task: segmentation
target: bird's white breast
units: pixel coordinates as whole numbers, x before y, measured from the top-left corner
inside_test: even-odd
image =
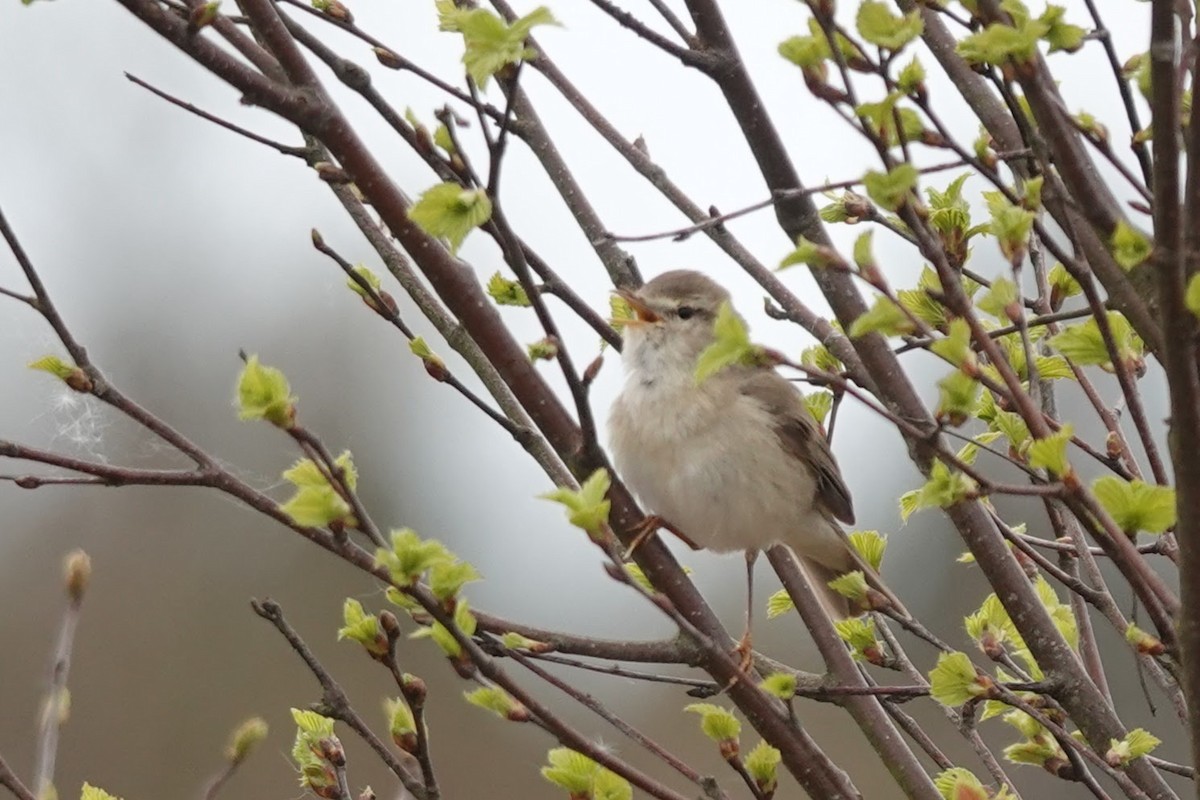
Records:
[[[610,414],[610,440],[617,471],[648,509],[662,517],[702,547],[718,551],[763,548],[782,541],[803,553],[843,547],[830,523],[813,507],[816,488],[812,473],[781,447],[770,415],[759,402],[739,391],[735,377],[721,373],[697,387],[690,371],[672,376],[633,371]]]

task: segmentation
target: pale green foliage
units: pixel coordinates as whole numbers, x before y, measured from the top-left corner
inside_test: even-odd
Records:
[[[779,267],[781,269],[801,264],[818,268],[826,268],[830,267],[845,268],[846,264],[840,255],[834,248],[812,241],[801,235],[796,241],[796,248],[781,260]]]
[[[498,305],[525,307],[532,305],[523,287],[519,282],[504,278],[498,270],[489,280],[486,287],[487,292]]]
[[[1060,333],[1048,339],[1048,343],[1069,359],[1080,365],[1098,365],[1103,369],[1110,372],[1114,371],[1111,355],[1106,347],[1098,325],[1093,317],[1082,323],[1064,328]],[[1134,331],[1126,318],[1118,312],[1108,311],[1107,317],[1119,358],[1127,364],[1135,363],[1140,359],[1145,345]]]
[[[1009,202],[1003,194],[997,191],[984,193],[991,216],[989,231],[996,239],[1002,253],[1011,263],[1024,257],[1035,214],[1033,212]]]
[[[777,784],[777,770],[781,760],[781,754],[779,750],[770,746],[765,740],[761,741],[745,755],[744,760],[745,769],[754,780],[761,791],[768,793],[773,792]]]
[[[994,593],[987,596],[978,610],[966,617],[964,621],[967,634],[985,651],[990,648],[1002,646],[1007,643],[1011,643],[1018,648],[1024,647],[1024,643],[998,597]]]
[[[409,347],[410,351],[428,365],[444,370],[445,366],[444,362],[428,345],[423,338],[418,336],[409,341]]]
[[[48,355],[27,364],[28,368],[41,371],[46,372],[59,378],[65,380],[75,373],[78,368],[70,364],[56,356]]]
[[[850,648],[852,656],[855,660],[865,660],[869,651],[877,652],[881,649],[877,637],[874,620],[869,616],[861,616],[835,621],[835,629],[838,635]]]
[[[238,380],[237,391],[237,402],[240,420],[263,419],[281,428],[290,428],[294,422],[296,398],[292,397],[287,379],[280,370],[262,365],[255,354],[247,358]]]
[[[1086,30],[1063,21],[1064,8],[1050,4],[1038,18],[1031,18],[1023,7],[1013,3],[1005,3],[1004,7],[1013,16],[1014,26],[995,23],[988,25],[984,30],[963,39],[957,46],[958,53],[971,64],[1001,64],[1006,61],[1025,62],[1031,61],[1036,54],[1039,40],[1044,40],[1050,45],[1049,52],[1077,50],[1082,44]]]
[[[533,26],[558,24],[548,8],[540,7],[510,24],[488,9],[459,9],[452,0],[438,0],[440,28],[447,31],[457,31],[463,35],[465,50],[462,60],[470,76],[481,89],[486,89],[489,79],[506,66],[537,57],[537,51],[525,44]]]
[[[1194,315],[1200,318],[1200,274],[1195,274],[1189,280],[1185,295],[1185,305]]]
[[[977,673],[968,656],[962,652],[941,653],[936,665],[929,673],[931,696],[938,702],[948,707],[958,707],[975,697],[979,697],[987,694],[989,686],[987,679]]]
[[[81,800],[120,800],[122,799],[90,784],[86,782],[82,785],[81,794]]]
[[[763,350],[750,342],[748,331],[744,322],[736,313],[728,301],[721,304],[713,326],[714,342],[701,352],[695,367],[695,381],[697,386],[726,367],[739,364],[750,365],[761,362]]]
[[[912,321],[897,304],[886,296],[878,296],[869,310],[857,317],[851,325],[849,332],[850,338],[858,338],[873,332],[878,332],[886,336],[892,336],[912,333],[915,329]]]
[[[472,564],[461,561],[451,556],[433,563],[429,570],[428,582],[431,592],[440,600],[445,601],[457,596],[466,583],[480,581],[482,577]]]
[[[701,718],[701,729],[706,736],[716,742],[725,742],[737,740],[741,728],[741,724],[728,709],[712,703],[693,703],[685,707],[685,711],[699,714]]]
[[[797,687],[797,678],[793,673],[777,672],[769,675],[759,684],[759,688],[768,693],[785,701],[792,699],[795,695]]]
[[[297,489],[292,497],[280,506],[280,510],[299,525],[309,527],[321,527],[336,522],[353,527],[357,524],[350,505],[330,480],[329,476],[312,459],[301,459],[281,475]],[[345,451],[335,459],[335,465],[340,471],[347,488],[352,492],[357,486],[357,473],[349,451]]]
[[[408,217],[429,235],[447,240],[452,253],[456,252],[469,232],[487,222],[492,215],[492,204],[484,189],[467,189],[455,182],[446,182],[434,186],[424,192],[409,210]]]
[[[422,540],[417,532],[409,528],[391,530],[390,548],[377,548],[375,555],[376,564],[384,567],[389,571],[392,582],[400,586],[410,586],[416,583],[426,571],[439,562],[454,560],[454,555],[437,540]]]
[[[1078,647],[1079,634],[1077,622],[1070,605],[1061,601],[1053,587],[1045,577],[1039,574],[1035,582],[1035,590],[1040,600],[1060,633],[1073,649]],[[1037,665],[1032,656],[1025,647],[1025,653],[1018,653],[1028,664]],[[1037,672],[1041,671],[1031,666],[1030,672]]]
[[[354,274],[361,278],[377,295],[383,286],[379,275],[364,265],[358,265],[353,268]],[[347,278],[347,286],[350,290],[359,295],[365,300],[371,301],[370,293],[357,281],[352,278]]]
[[[917,91],[924,83],[926,76],[925,70],[915,55],[910,62],[902,69],[897,78],[897,84],[899,89],[906,93],[911,93]]]
[[[515,632],[510,631],[503,634],[501,638],[502,643],[507,649],[522,650],[527,650],[535,652],[543,652],[549,649],[545,643],[527,637]]]
[[[1097,499],[1122,530],[1131,535],[1139,531],[1156,534],[1162,533],[1175,525],[1176,517],[1175,489],[1171,487],[1148,484],[1140,480],[1127,481],[1115,476],[1102,476],[1092,483],[1092,489]]]
[[[1048,274],[1048,282],[1051,289],[1057,298],[1064,299],[1078,295],[1082,292],[1082,288],[1078,282],[1067,270],[1063,264],[1057,262]]]
[[[842,575],[828,582],[828,586],[840,595],[854,601],[860,601],[865,599],[869,586],[866,581],[863,573],[859,569]]]
[[[934,780],[935,786],[943,800],[988,800],[989,796],[985,789],[976,776],[965,768],[955,767],[939,773]]]
[[[528,713],[524,706],[499,687],[481,687],[472,691],[464,692],[465,699],[471,704],[492,712],[504,719],[515,720],[528,719]]]
[[[870,198],[880,206],[890,211],[896,211],[907,201],[910,194],[917,184],[919,173],[915,166],[903,162],[886,173],[872,171],[867,173],[863,179],[864,186]]]
[[[999,277],[994,280],[991,287],[977,302],[978,308],[986,313],[1003,320],[1009,320],[1009,308],[1019,303],[1019,294],[1016,286],[1009,278]]]
[[[582,754],[567,748],[555,748],[547,753],[548,766],[542,768],[541,773],[546,780],[563,789],[573,798],[584,800],[632,800],[632,788],[626,780]]]
[[[340,748],[340,744],[334,734],[334,720],[311,711],[292,708],[291,712],[297,728],[296,736],[291,755],[299,771],[300,786],[320,795],[336,783],[336,775],[334,769],[322,755],[329,749],[324,742]]]
[[[950,322],[947,334],[931,343],[930,350],[956,367],[960,367],[966,363],[975,364],[974,354],[971,348],[971,333],[967,320],[959,318]]]
[[[817,69],[822,67],[825,60],[831,57],[831,52],[827,39],[822,35],[813,35],[809,36],[796,36],[790,37],[779,44],[778,53],[787,60],[803,69]]]
[[[1150,256],[1153,245],[1146,236],[1123,220],[1119,220],[1110,238],[1110,245],[1114,258],[1121,267],[1128,271],[1140,265]]]
[[[586,531],[591,536],[598,536],[607,522],[611,504],[606,496],[612,482],[606,469],[599,468],[584,482],[578,491],[565,487],[561,487],[540,496],[545,499],[560,503],[567,508],[569,523]]]
[[[990,445],[1003,435],[997,431],[986,431],[973,437],[972,441],[963,446],[956,454],[959,460],[968,464],[974,464],[983,445]]]
[[[259,743],[267,737],[269,730],[267,722],[260,717],[253,717],[244,721],[232,732],[225,751],[225,757],[232,763],[241,763]]]
[[[887,546],[887,537],[875,530],[855,530],[848,535],[848,539],[851,545],[863,560],[875,570],[879,572]]]
[[[856,17],[856,24],[858,31],[866,41],[885,49],[897,51],[901,49],[920,35],[925,30],[919,9],[903,16],[896,16],[891,13],[889,4],[875,0],[865,0],[860,4]]]
[[[431,638],[449,658],[458,658],[462,653],[462,646],[450,630],[437,621],[410,634],[410,639]],[[452,620],[455,628],[459,630],[463,636],[468,637],[473,635],[477,626],[477,620],[470,611],[467,599],[460,598],[456,604]]]
[[[819,424],[824,425],[826,419],[832,408],[833,402],[833,393],[826,391],[808,392],[804,397],[805,404],[809,412]]]
[[[1072,471],[1067,455],[1067,447],[1073,435],[1073,427],[1069,424],[1064,424],[1059,431],[1042,438],[1033,440],[1029,446],[1028,455],[1029,464],[1036,468],[1044,468],[1056,476],[1065,476]]]
[[[408,704],[401,698],[389,698],[384,701],[384,711],[390,734],[394,741],[398,741],[403,737],[416,732],[416,725],[413,713]]]
[[[767,613],[768,619],[773,619],[786,613],[794,609],[794,603],[785,590],[781,589],[776,591],[768,598],[767,607]]]
[[[343,612],[344,626],[338,630],[338,639],[350,639],[359,643],[372,655],[377,657],[386,654],[388,647],[387,637],[383,633],[377,616],[366,613],[361,603],[357,599],[348,598],[344,601]]]
[[[1140,727],[1129,731],[1121,740],[1113,739],[1105,757],[1109,764],[1113,766],[1124,767],[1132,760],[1147,755],[1155,749],[1162,741]]]
[[[914,511],[936,507],[947,507],[965,498],[977,488],[975,481],[961,472],[953,472],[942,461],[934,461],[931,466],[930,476],[927,482],[912,495],[912,499],[907,504],[902,497],[901,504],[901,515],[906,520]]]

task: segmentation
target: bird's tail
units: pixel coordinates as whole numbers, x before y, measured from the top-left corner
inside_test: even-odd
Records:
[[[797,554],[800,565],[813,588],[817,598],[825,612],[836,622],[848,618],[851,614],[850,601],[830,587],[829,583],[849,570],[841,570],[829,567],[809,557]]]

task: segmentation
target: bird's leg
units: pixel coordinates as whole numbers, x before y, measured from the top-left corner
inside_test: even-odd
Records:
[[[753,663],[752,632],[753,602],[753,589],[754,567],[758,554],[758,549],[747,549],[745,553],[747,584],[747,599],[744,632],[736,647],[734,652],[740,655],[739,667],[741,672],[748,675]]]
[[[636,549],[659,528],[665,528],[695,551],[701,549],[695,542],[673,525],[656,514],[651,514],[645,516],[639,523],[630,530],[633,536],[622,557],[628,560]]]

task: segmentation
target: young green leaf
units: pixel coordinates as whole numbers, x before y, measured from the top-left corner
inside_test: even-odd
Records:
[[[384,711],[392,741],[403,751],[413,753],[417,748],[416,725],[412,710],[402,698],[389,698],[384,701]]]
[[[877,637],[874,620],[868,616],[851,617],[835,622],[835,629],[838,635],[849,647],[852,657],[857,661],[866,661],[873,663],[879,661],[882,655],[882,647]]]
[[[726,367],[738,364],[752,365],[763,361],[763,349],[750,342],[748,330],[743,320],[733,309],[729,302],[725,300],[720,307],[713,327],[714,341],[699,356],[695,369],[695,381],[697,386]]]
[[[481,89],[485,89],[491,77],[507,66],[536,57],[537,52],[525,43],[534,26],[559,24],[547,8],[540,7],[509,24],[488,9],[452,10],[446,7],[454,3],[439,3],[439,9],[446,9],[441,16],[441,29],[456,31],[463,35],[465,50],[462,60],[470,76]]]
[[[82,787],[80,800],[121,800],[121,798],[111,794],[104,790],[85,782]]]
[[[1049,4],[1037,21],[1047,28],[1041,37],[1050,44],[1050,53],[1059,51],[1073,52],[1082,47],[1087,31],[1082,27],[1062,21],[1066,10],[1061,6]]]
[[[827,268],[832,267],[846,269],[847,265],[837,251],[831,247],[810,241],[805,236],[800,236],[796,241],[796,248],[780,262],[779,269],[801,264],[817,268]]]
[[[246,759],[256,746],[267,737],[269,730],[268,724],[260,717],[252,717],[240,724],[232,733],[225,750],[225,757],[232,764],[239,764]]]
[[[896,211],[907,202],[910,194],[915,187],[919,176],[917,168],[907,163],[902,163],[886,173],[871,171],[864,176],[863,182],[869,196],[880,206],[890,211]]]
[[[794,603],[786,591],[781,589],[775,592],[768,598],[767,607],[767,615],[768,619],[773,619],[787,613],[795,608]]]
[[[291,396],[289,383],[281,370],[261,365],[256,354],[247,358],[239,377],[237,389],[237,400],[240,420],[263,419],[280,428],[290,428],[294,424],[296,398]]]
[[[1038,468],[1044,468],[1057,477],[1063,477],[1073,472],[1067,456],[1067,447],[1073,435],[1073,427],[1069,424],[1064,424],[1060,430],[1045,437],[1035,440],[1030,444],[1027,457],[1031,466]]]
[[[451,557],[439,560],[432,564],[429,570],[429,586],[431,591],[439,600],[444,601],[457,597],[463,586],[467,583],[479,581],[482,577],[472,564]]]
[[[946,707],[957,708],[973,698],[987,695],[991,687],[991,680],[985,676],[978,673],[964,652],[941,653],[936,664],[929,674],[931,697]]]
[[[879,47],[897,52],[924,32],[924,26],[920,11],[916,10],[899,18],[892,14],[888,4],[877,0],[864,0],[859,7],[856,18],[857,29],[866,41]]]
[[[793,36],[780,43],[778,47],[778,53],[788,61],[805,70],[822,70],[826,59],[832,58],[832,54],[827,39],[823,36]]]
[[[755,782],[759,790],[765,796],[769,797],[775,791],[777,784],[777,770],[782,758],[779,750],[771,746],[763,739],[758,744],[747,753],[744,759],[744,765],[747,772]]]
[[[869,310],[857,317],[851,325],[849,332],[850,338],[859,338],[873,332],[878,332],[886,336],[891,336],[914,333],[915,328],[913,322],[899,305],[886,296],[878,296]]]
[[[1160,535],[1176,523],[1175,488],[1168,486],[1151,485],[1137,479],[1129,481],[1113,476],[1102,476],[1092,483],[1092,489],[1097,499],[1121,529],[1129,535],[1133,535],[1140,531]]]
[[[1110,245],[1114,258],[1123,269],[1129,271],[1143,263],[1150,255],[1153,248],[1152,242],[1143,234],[1122,219],[1118,221],[1110,239]]]
[[[961,472],[953,472],[939,460],[932,463],[929,480],[918,490],[916,495],[910,502],[912,511],[935,507],[945,508],[967,497],[977,489],[975,481]]]
[[[857,530],[850,533],[847,537],[851,545],[863,560],[878,572],[880,568],[887,546],[887,536],[873,530]]]
[[[915,55],[910,62],[903,68],[897,78],[897,87],[906,94],[918,94],[923,91],[926,75],[925,71]]]
[[[1185,305],[1192,314],[1200,318],[1200,274],[1195,274],[1190,278],[1186,288],[1185,299]]]
[[[465,699],[473,705],[491,711],[504,719],[521,722],[530,720],[529,713],[525,706],[517,701],[502,689],[495,687],[482,687],[464,694]]]
[[[971,333],[967,320],[959,318],[952,321],[949,326],[946,336],[931,342],[930,350],[956,367],[975,366],[975,355],[971,348]],[[968,374],[972,370],[964,369]]]
[[[490,297],[499,305],[526,307],[531,305],[529,298],[522,285],[518,282],[504,278],[498,270],[489,280],[486,289]]]
[[[759,685],[762,690],[782,700],[790,700],[795,696],[797,685],[797,679],[794,673],[776,672],[767,676]]]
[[[736,741],[740,732],[741,724],[730,711],[718,705],[710,703],[693,703],[685,707],[684,711],[701,714],[701,729],[707,737],[717,742],[727,742]]]
[[[828,586],[840,595],[852,601],[858,602],[865,601],[869,587],[861,570],[854,570],[827,582]]]
[[[423,574],[437,563],[455,560],[453,555],[437,540],[422,540],[414,530],[407,528],[391,530],[390,548],[378,548],[375,555],[375,563],[387,569],[393,582],[401,586],[410,586],[418,582]]]
[[[819,425],[824,425],[826,419],[832,408],[833,402],[833,396],[831,392],[824,391],[810,392],[804,396],[804,402],[809,412]]]
[[[548,766],[542,768],[541,773],[545,779],[564,790],[573,798],[586,798],[590,800],[632,800],[632,788],[626,780],[582,754],[566,748],[556,748],[547,753]]]
[[[1041,32],[1038,28],[1027,24],[1018,28],[1000,23],[992,23],[983,30],[960,40],[956,47],[957,52],[968,62],[975,65],[989,64],[1000,65],[1009,60],[1020,63],[1032,61],[1037,53],[1037,44]]]
[[[1049,338],[1048,343],[1067,358],[1079,365],[1098,365],[1107,372],[1114,372],[1112,356],[1108,351],[1096,320],[1091,318],[1080,324],[1066,327],[1058,334]],[[1107,318],[1120,360],[1128,366],[1136,369],[1142,359],[1143,343],[1125,317],[1118,312],[1108,311]]]
[[[381,627],[377,616],[365,612],[361,602],[352,598],[346,598],[343,608],[344,626],[338,630],[337,640],[350,639],[362,645],[373,658],[381,658],[388,653],[388,639]]]
[[[969,420],[971,412],[975,407],[981,386],[978,380],[957,369],[938,381],[939,401],[935,414],[937,419],[954,427],[960,426]]]
[[[539,497],[559,503],[567,508],[569,522],[594,537],[600,534],[603,525],[607,523],[611,503],[606,497],[611,481],[607,470],[600,468],[595,471],[582,485],[578,492],[562,486]]]
[[[455,182],[446,182],[434,186],[422,194],[409,210],[408,217],[429,235],[448,240],[452,254],[456,252],[469,232],[487,222],[491,218],[492,204],[484,189],[467,189]]]
[[[333,486],[324,472],[311,459],[301,459],[281,475],[297,489],[292,497],[280,506],[280,510],[292,519],[296,524],[307,527],[322,527],[336,522],[354,528],[357,524],[350,505],[338,489]],[[353,491],[358,477],[347,450],[335,460],[335,465],[339,467],[348,487]]]
[[[1112,739],[1110,747],[1105,756],[1106,761],[1113,767],[1122,768],[1126,766],[1133,760],[1149,754],[1161,743],[1160,739],[1141,728],[1131,730],[1120,740]]]

